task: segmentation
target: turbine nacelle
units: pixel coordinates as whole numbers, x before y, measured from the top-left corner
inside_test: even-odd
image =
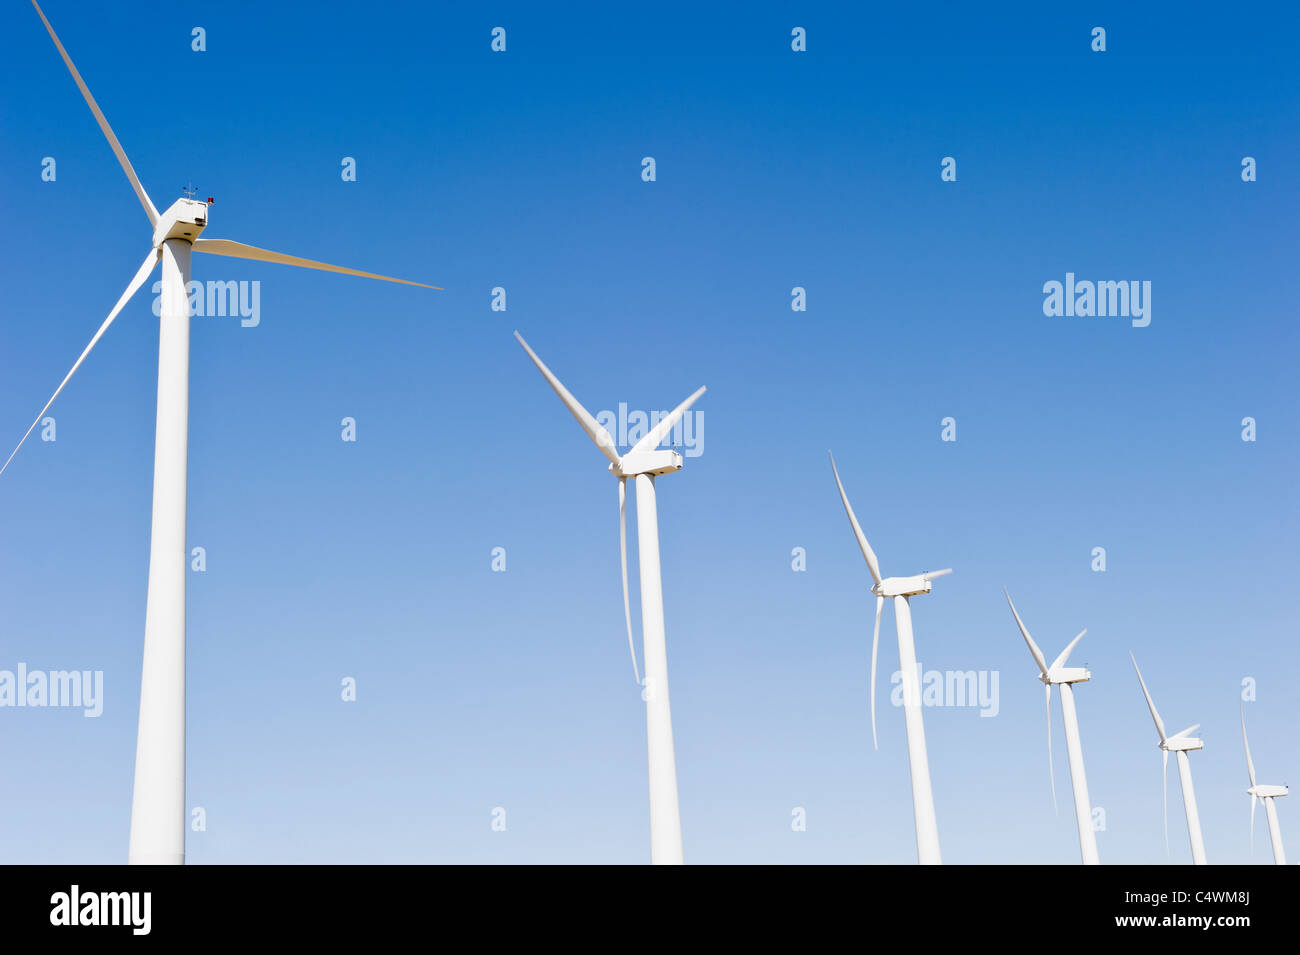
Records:
[[[616,462],[609,465],[609,471],[617,477],[634,477],[640,474],[655,476],[680,471],[683,466],[683,459],[680,453],[666,448],[646,451],[631,451]]]
[[[1246,792],[1251,796],[1263,799],[1268,798],[1278,798],[1286,796],[1289,790],[1288,786],[1264,785],[1256,785],[1249,788]]]
[[[1191,751],[1203,749],[1203,741],[1198,738],[1193,738],[1182,736],[1175,736],[1167,739],[1159,744],[1159,748],[1168,752]]]
[[[181,239],[192,243],[201,233],[207,224],[208,206],[206,202],[185,198],[179,198],[169,208],[160,214],[156,224],[153,239],[153,246],[158,249],[167,239]]]
[[[871,592],[879,597],[891,597],[910,596],[929,593],[932,588],[931,581],[919,575],[908,577],[891,577],[883,579],[880,583],[872,587]]]
[[[907,577],[890,577],[882,579],[879,583],[872,587],[871,592],[880,597],[905,597],[930,593],[932,588],[932,579],[952,572],[950,568]]]
[[[1088,669],[1081,667],[1069,667],[1057,666],[1049,669],[1047,674],[1039,673],[1037,678],[1046,685],[1072,684],[1086,682],[1091,679],[1091,674]]]

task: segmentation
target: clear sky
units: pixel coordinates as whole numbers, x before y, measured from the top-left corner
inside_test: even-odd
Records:
[[[913,862],[915,855],[903,712],[887,703],[897,655],[891,610],[881,631],[880,751],[872,751],[867,696],[873,597],[825,458],[833,447],[847,490],[888,575],[955,567],[912,605],[922,669],[998,673],[997,716],[967,705],[924,710],[945,861],[1071,863],[1078,859],[1059,706],[1053,708],[1060,815],[1050,805],[1041,685],[1000,592],[1005,585],[1049,658],[1086,625],[1073,659],[1093,671],[1076,696],[1103,863],[1161,862],[1160,752],[1128,655],[1136,657],[1171,730],[1200,721],[1206,749],[1191,756],[1210,862],[1251,861],[1238,705],[1248,677],[1258,700],[1245,705],[1260,782],[1300,783],[1297,719],[1295,263],[1298,26],[1293,10],[1081,4],[860,9],[758,3],[715,13],[697,4],[638,8],[436,5],[143,2],[119,9],[52,0],[44,7],[160,208],[190,182],[216,199],[206,234],[444,286],[441,292],[196,254],[194,279],[260,282],[260,324],[196,316],[191,357],[189,544],[206,548],[206,571],[188,576],[188,804],[206,810],[207,830],[188,834],[190,862],[641,862],[649,858],[644,715],[626,651],[618,573],[616,488],[601,458],[510,337],[517,327],[588,409],[668,409],[704,383],[702,453],[658,485],[668,653],[687,862]],[[148,556],[157,341],[148,288],[136,297],[53,408],[57,441],[31,440],[0,480],[0,668],[103,670],[104,714],[89,720],[78,709],[0,708],[0,860],[120,863],[127,853]],[[0,8],[0,282],[0,430],[6,455],[109,310],[149,247],[151,229],[33,9],[17,1]],[[1043,284],[1081,279],[1151,282],[1151,320],[1045,316]],[[1170,861],[1190,860],[1176,775],[1170,768]],[[1300,857],[1300,805],[1278,804],[1291,855]],[[1107,52],[1090,50],[1092,27],[1107,28]],[[807,28],[807,52],[789,49],[793,27]],[[507,29],[506,53],[489,49],[494,26]],[[191,51],[192,27],[206,28],[206,52]],[[1262,830],[1253,861],[1271,861]]]

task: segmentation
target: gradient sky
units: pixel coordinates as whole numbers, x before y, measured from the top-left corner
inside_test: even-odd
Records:
[[[1073,659],[1094,673],[1076,692],[1092,802],[1106,811],[1103,863],[1189,862],[1176,772],[1170,769],[1170,856],[1162,844],[1158,743],[1127,655],[1133,650],[1170,729],[1200,721],[1206,750],[1191,757],[1210,862],[1251,862],[1238,708],[1243,677],[1258,681],[1247,715],[1260,782],[1297,784],[1296,410],[1297,18],[1293,10],[1079,4],[860,10],[763,3],[728,12],[661,4],[623,14],[596,5],[546,12],[533,5],[315,4],[310,14],[265,3],[143,2],[118,9],[50,0],[45,8],[160,209],[189,181],[216,200],[206,234],[445,286],[445,293],[200,255],[194,278],[261,281],[261,325],[196,317],[192,337],[188,541],[208,554],[188,588],[188,804],[206,809],[208,830],[188,834],[189,862],[641,862],[649,858],[644,715],[626,651],[618,576],[616,489],[603,461],[510,337],[517,327],[588,409],[670,408],[703,383],[704,453],[658,484],[668,650],[687,862],[914,862],[904,717],[886,700],[897,657],[891,610],[881,631],[880,751],[872,751],[867,703],[872,596],[825,457],[833,447],[850,497],[887,574],[956,568],[912,606],[922,669],[998,671],[1000,712],[931,707],[924,714],[943,853],[949,863],[1077,863],[1060,708],[1053,708],[1060,815],[1048,789],[1041,685],[1000,593],[1005,585],[1049,658],[1086,625]],[[103,669],[106,710],[0,709],[0,859],[16,862],[124,862],[129,823],[148,557],[157,342],[148,289],[136,297],[56,404],[57,442],[31,441],[0,480],[0,669]],[[32,8],[13,2],[0,9],[0,281],[0,428],[6,456],[112,305],[148,248],[150,230],[134,196]],[[1066,274],[1152,282],[1152,321],[1044,317],[1042,287]],[[1278,806],[1292,856],[1300,855],[1300,806]],[[808,28],[808,52],[790,52],[791,27]],[[940,182],[941,157],[957,158],[958,182]],[[1260,813],[1254,862],[1271,861]],[[1240,181],[1242,156],[1257,158],[1258,182]],[[357,158],[358,181],[340,181],[341,157]],[[488,49],[496,25],[508,29],[506,54]],[[1107,53],[1088,49],[1096,25],[1108,29]],[[357,419],[357,443],[340,441],[342,417]],[[489,309],[492,287],[507,288],[508,311]],[[57,182],[40,181],[43,156],[57,158]],[[207,52],[190,51],[194,25],[207,28]],[[358,680],[358,702],[339,700],[345,676]],[[943,417],[957,419],[957,442],[939,440]],[[1242,417],[1258,420],[1258,441],[1241,441]],[[1094,546],[1107,548],[1107,572],[1090,571]],[[790,310],[795,285],[807,288],[808,311]],[[645,155],[657,158],[657,182],[640,180]],[[507,572],[490,571],[495,546],[507,548]],[[791,831],[792,808],[807,809],[807,832]],[[793,547],[806,548],[807,572],[791,571]]]

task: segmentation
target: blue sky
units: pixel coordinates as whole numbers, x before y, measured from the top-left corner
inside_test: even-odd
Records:
[[[880,751],[872,752],[867,701],[872,597],[825,458],[833,447],[849,494],[887,574],[956,568],[912,607],[922,668],[999,672],[999,715],[953,706],[924,712],[944,860],[956,863],[1077,862],[1059,707],[1053,709],[1061,814],[1050,807],[1040,683],[1000,593],[1005,585],[1049,657],[1086,625],[1075,659],[1094,673],[1077,694],[1092,802],[1106,811],[1103,863],[1163,862],[1157,741],[1127,656],[1132,649],[1168,724],[1202,723],[1206,749],[1191,756],[1210,862],[1249,862],[1246,776],[1237,720],[1242,678],[1258,683],[1247,717],[1261,783],[1296,779],[1295,454],[1296,16],[1260,7],[1233,19],[1195,5],[1142,12],[1111,4],[864,11],[762,3],[739,13],[667,5],[641,10],[316,5],[311,15],[261,4],[143,3],[118,12],[50,0],[45,9],[160,208],[189,181],[216,200],[206,234],[445,286],[444,293],[199,255],[195,279],[261,281],[261,323],[193,319],[188,540],[207,551],[207,570],[188,579],[188,801],[208,815],[187,846],[191,862],[643,862],[648,856],[644,719],[621,628],[615,481],[509,334],[520,330],[587,408],[670,408],[703,383],[704,452],[658,486],[668,648],[687,862],[913,862],[915,855],[902,712],[884,703],[897,656],[891,611],[881,632]],[[103,669],[105,711],[0,708],[0,859],[19,862],[123,862],[129,821],[148,552],[157,336],[147,289],[133,301],[56,404],[57,442],[30,441],[0,482],[0,669]],[[0,431],[16,442],[120,293],[149,246],[148,222],[33,10],[18,2],[0,10],[0,201],[6,305],[0,318]],[[1066,277],[1151,281],[1153,321],[1044,317],[1042,284]],[[1170,778],[1171,862],[1189,861],[1177,781]],[[1300,817],[1284,799],[1278,810],[1294,857]],[[789,51],[791,27],[808,28],[808,52]],[[491,27],[507,28],[507,53],[489,51]],[[957,158],[957,182],[940,182],[941,157]],[[1241,157],[1257,158],[1258,182],[1241,182]],[[341,157],[357,158],[357,182],[340,180]],[[1088,49],[1096,25],[1109,31],[1104,55]],[[792,286],[807,288],[807,312],[790,310]],[[342,677],[357,679],[357,702],[339,700]],[[342,417],[357,419],[358,441],[340,441]],[[506,547],[507,572],[491,572],[491,548]],[[641,181],[641,157],[656,157],[657,182]],[[507,312],[490,310],[492,287],[507,288]],[[191,27],[207,29],[207,51],[190,50]],[[1240,440],[1244,416],[1257,419],[1258,441]],[[1106,573],[1089,569],[1095,546],[1107,548]],[[807,809],[807,832],[791,831],[792,808]],[[57,159],[57,181],[40,181],[44,156]]]

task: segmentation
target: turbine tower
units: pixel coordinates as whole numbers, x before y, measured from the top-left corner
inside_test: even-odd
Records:
[[[933,571],[910,577],[881,577],[878,561],[861,528],[843,488],[832,454],[828,450],[837,487],[849,521],[874,583],[871,592],[877,596],[873,635],[870,690],[873,745],[877,745],[875,710],[875,691],[878,641],[881,617],[886,598],[892,598],[894,603],[911,777],[919,864],[938,865],[942,862],[924,732],[919,679],[916,662],[909,597],[930,593],[932,579],[951,573],[951,569]]]
[[[1184,800],[1186,818],[1194,865],[1207,865],[1197,805],[1190,770],[1189,751],[1203,749],[1202,739],[1189,737],[1201,724],[1193,725],[1171,736],[1167,736],[1164,723],[1160,717],[1134,658],[1131,652],[1131,658],[1149,709],[1160,738],[1159,747],[1162,751],[1162,804],[1164,812],[1164,830],[1166,847],[1168,851],[1167,791],[1167,768],[1169,752],[1175,752],[1177,756],[1181,788]]]
[[[426,285],[274,252],[229,240],[200,238],[208,222],[209,204],[184,196],[160,214],[144,189],[115,134],[36,0],[31,1],[142,205],[153,231],[150,250],[111,311],[2,467],[2,472],[118,315],[161,260],[162,278],[152,523],[141,690],[128,861],[133,864],[182,864],[185,852],[185,656],[186,518],[190,316],[187,292],[192,251],[277,263],[432,288]]]
[[[1066,667],[1069,655],[1087,631],[1083,629],[1050,665],[1024,625],[1008,593],[1003,589],[1019,629],[1040,671],[1039,680],[1045,684],[1048,736],[1049,768],[1054,806],[1056,801],[1052,757],[1051,734],[1051,687],[1059,684],[1082,861],[1087,866],[1100,864],[1093,826],[1077,717],[1072,685],[1090,680],[1091,674],[1086,668]]]
[[[516,331],[513,335],[589,437],[610,461],[609,471],[618,478],[620,521],[620,551],[625,620],[636,680],[641,683],[631,628],[626,549],[626,480],[635,480],[640,587],[645,673],[643,697],[646,705],[652,864],[682,864],[683,854],[668,683],[656,498],[655,478],[682,470],[682,456],[675,451],[657,449],[674,425],[706,389],[702,386],[655,426],[621,457],[609,432],[579,403]]]
[[[1289,790],[1287,786],[1257,784],[1244,721],[1244,704],[1241,709],[1241,721],[1250,787],[1247,792],[1251,797],[1251,843],[1253,852],[1255,811],[1257,800],[1263,800],[1268,823],[1275,863],[1279,865],[1287,865],[1274,799],[1286,796]]]

